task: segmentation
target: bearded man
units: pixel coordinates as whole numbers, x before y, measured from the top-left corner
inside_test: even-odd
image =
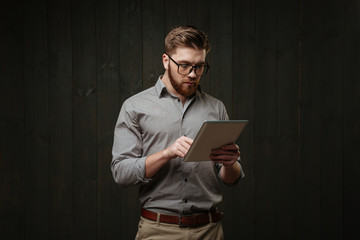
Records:
[[[209,153],[209,161],[193,162],[184,162],[183,160],[202,124],[206,120],[229,120],[224,103],[202,91],[199,84],[201,77],[206,74],[209,68],[206,57],[210,50],[210,46],[207,37],[203,32],[192,26],[182,26],[171,30],[165,39],[165,49],[162,59],[165,72],[157,81],[155,85],[127,99],[122,106],[115,128],[111,167],[113,177],[116,183],[122,187],[139,185],[139,196],[142,209],[136,239],[192,239],[224,239],[221,221],[223,214],[219,212],[217,206],[222,200],[220,182],[233,186],[244,175],[239,161],[240,157],[239,147],[235,144],[224,145]]]

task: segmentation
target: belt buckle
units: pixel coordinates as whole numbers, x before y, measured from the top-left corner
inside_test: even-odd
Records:
[[[188,225],[182,223],[182,221],[183,217],[181,216],[179,216],[179,219],[178,224],[180,228],[192,227],[193,226],[188,224]]]
[[[179,221],[178,219],[178,224],[180,228],[184,228],[188,226],[183,225],[182,222],[182,218],[183,217],[179,216],[178,217]]]
[[[200,226],[198,223],[197,218],[194,216],[179,216],[179,219],[178,224],[180,228],[184,228],[188,227],[192,228]],[[185,223],[185,224],[183,223],[184,221]]]

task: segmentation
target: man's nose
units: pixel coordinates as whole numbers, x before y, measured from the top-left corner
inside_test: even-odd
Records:
[[[188,75],[188,77],[193,78],[195,78],[196,77],[195,70],[193,67]]]

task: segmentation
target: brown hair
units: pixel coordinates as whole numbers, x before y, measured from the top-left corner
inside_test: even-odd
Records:
[[[199,50],[204,49],[205,49],[207,54],[210,50],[210,45],[208,39],[208,38],[205,33],[204,33],[195,27],[194,26],[186,25],[187,26],[183,26],[177,27],[171,30],[168,34],[165,39],[165,53],[169,55],[175,52],[177,47],[188,47]]]

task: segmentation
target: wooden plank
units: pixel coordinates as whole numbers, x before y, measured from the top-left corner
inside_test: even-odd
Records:
[[[165,32],[167,33],[173,29],[174,28],[179,26],[186,25],[188,20],[188,6],[192,7],[191,6],[187,1],[164,1],[165,15]]]
[[[278,1],[261,0],[256,2],[255,51],[255,85],[254,94],[255,98],[254,107],[254,119],[255,123],[254,134],[254,203],[255,207],[254,216],[256,224],[255,229],[255,239],[261,239],[270,238],[277,239],[278,209],[278,196],[277,187],[278,181],[276,177],[279,171],[278,148],[278,141],[277,137],[278,131],[277,101],[278,97],[277,87],[278,75],[277,69],[278,45],[278,40],[277,36],[278,30]]]
[[[112,146],[115,123],[120,109],[119,84],[119,33],[119,1],[113,0],[111,1],[96,1],[96,34],[97,78],[97,153],[97,199],[97,239],[119,239],[119,233],[130,227],[129,225],[122,226],[120,217],[121,215],[121,197],[120,192],[112,177],[110,169],[111,155]]]
[[[143,59],[143,49],[142,42],[143,44],[142,10],[142,4],[141,0],[132,1],[132,0],[121,1],[120,8],[120,78],[120,103],[122,104],[124,100],[142,90],[143,83],[142,79]],[[131,28],[127,27],[131,24]]]
[[[72,78],[72,56],[71,33],[71,6],[70,1],[50,1],[48,4],[48,40],[49,62],[49,91],[50,145],[50,166],[51,170],[50,175],[50,186],[51,190],[50,205],[50,239],[72,239],[74,236],[74,223],[73,218],[74,214],[73,203],[74,196],[73,173],[73,139]]]
[[[120,104],[127,98],[141,91],[142,89],[142,76],[143,60],[142,55],[143,51],[142,46],[142,4],[141,0],[128,0],[120,2],[120,37]],[[138,187],[132,187],[128,188],[123,188],[116,190],[121,193],[121,210],[120,225],[125,227],[120,233],[120,239],[134,239],[135,237],[140,216],[140,206],[138,196]],[[131,24],[131,28],[127,27]],[[119,114],[119,108],[117,112]]]
[[[209,35],[210,34],[211,20],[211,4],[206,0],[200,0],[193,2],[195,1],[188,0],[187,5],[187,24],[192,25],[196,27],[205,32],[205,34]]]
[[[210,29],[211,35],[211,47],[212,45],[210,67],[209,86],[208,93],[213,96],[221,100],[225,104],[229,117],[232,118],[232,57],[232,12],[228,10],[232,8],[232,1],[225,0],[227,1],[210,1],[211,9],[211,18],[217,21],[211,21]],[[223,225],[225,238],[232,237],[234,230],[235,224],[233,224],[232,220],[234,212],[233,211],[234,204],[233,197],[233,188],[224,185],[222,186],[223,198],[223,202],[221,208],[224,212],[225,216],[223,220]]]
[[[165,30],[164,1],[160,0],[156,0],[152,1],[143,1],[143,7],[142,5],[143,15],[143,79],[143,89],[151,87],[155,84],[159,76],[164,73],[164,69],[162,63],[162,55],[164,52],[164,39],[167,33]]]
[[[299,37],[299,5],[297,1],[291,1],[281,0],[278,4],[278,51],[277,73],[278,77],[277,84],[277,122],[278,128],[277,132],[278,152],[277,197],[277,212],[278,220],[277,224],[278,232],[278,239],[295,239],[297,232],[295,216],[297,215],[298,197],[297,181],[300,174],[297,169],[300,164],[299,159],[299,151],[298,147],[299,143],[298,131],[299,117]]]
[[[231,118],[232,114],[232,110],[231,106],[232,102],[232,76],[231,72],[232,68],[232,61],[231,57],[232,53],[232,16],[230,11],[228,10],[232,8],[232,1],[228,0],[222,1],[221,2],[213,0],[211,3],[211,18],[217,21],[211,21],[211,40],[212,48],[210,84],[209,93],[215,97],[223,101]]]
[[[322,27],[321,19],[323,18],[323,4],[318,1],[317,2],[305,0],[301,2],[300,8],[301,20],[300,24],[302,32],[301,46],[300,71],[300,96],[301,100],[300,115],[300,164],[298,167],[299,177],[298,181],[299,190],[298,194],[299,198],[299,204],[297,218],[297,224],[298,230],[296,239],[320,239],[321,237],[321,176],[321,124],[321,90],[324,86],[321,81],[321,70],[320,66],[323,61],[321,37]]]
[[[34,1],[23,1],[24,15],[23,19],[24,49],[24,63],[25,101],[26,135],[25,139],[26,165],[25,163],[26,172],[24,178],[28,187],[26,189],[26,215],[25,234],[28,239],[50,239],[50,185],[49,181],[50,177],[50,170],[49,153],[50,149],[49,140],[49,89],[48,74],[47,27],[47,9],[45,1],[34,3]]]
[[[72,58],[73,68],[72,72],[73,84],[73,107],[74,145],[74,229],[74,239],[97,239],[96,232],[97,234],[97,184],[96,180],[97,176],[97,160],[96,139],[97,135],[96,114],[97,109],[96,100],[96,54],[95,45],[96,41],[95,12],[95,1],[77,0],[72,3],[71,20],[72,18]]]
[[[210,46],[211,44],[211,5],[208,0],[200,0],[196,1],[188,0],[188,11],[187,9],[188,15],[188,24],[192,25],[196,27],[205,33],[208,37],[210,41]],[[201,81],[200,83],[202,91],[207,92],[208,94],[210,87],[210,83],[211,67],[209,71],[205,76],[201,76]],[[207,62],[211,65],[211,57],[212,53],[211,49],[206,58]]]
[[[359,71],[360,57],[360,17],[359,12],[360,6],[360,2],[356,0],[351,0],[344,3],[344,27],[343,52],[343,114],[343,191],[343,239],[360,239],[360,230],[358,226],[360,225],[360,184],[359,180],[360,164],[360,111],[357,109],[360,104],[360,75]]]
[[[321,93],[322,97],[321,102],[321,190],[321,222],[322,239],[343,239],[343,208],[343,169],[343,127],[342,123],[343,119],[343,61],[342,57],[343,53],[344,11],[344,1],[331,0],[323,4],[322,34],[321,47],[323,57],[323,61],[319,67],[321,70],[321,85],[322,83]]]
[[[0,27],[1,31],[0,60],[1,69],[0,74],[1,87],[0,88],[0,182],[0,239],[25,239],[25,232],[18,229],[24,229],[25,225],[25,204],[24,200],[25,194],[25,182],[23,177],[25,173],[24,165],[25,163],[25,144],[24,140],[25,135],[24,96],[23,68],[22,53],[23,48],[22,23],[22,7],[20,1],[12,1],[4,4],[0,9]]]
[[[234,203],[231,210],[234,214],[232,216],[233,227],[231,237],[236,240],[239,232],[242,239],[254,239],[254,229],[255,225],[254,220],[254,144],[254,91],[255,83],[254,74],[255,68],[254,64],[255,28],[255,2],[251,1],[233,1],[232,11],[233,16],[232,53],[232,103],[233,119],[248,119],[249,123],[239,139],[238,144],[240,148],[242,166],[245,173],[245,177],[234,190],[233,195],[233,199]]]

